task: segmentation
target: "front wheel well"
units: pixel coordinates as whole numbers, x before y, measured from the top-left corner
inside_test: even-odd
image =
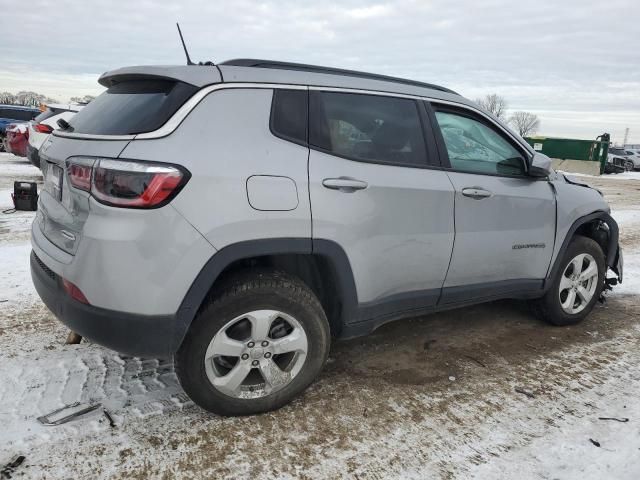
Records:
[[[610,243],[610,232],[608,224],[603,220],[599,218],[596,218],[585,223],[579,226],[574,233],[574,237],[577,235],[593,239],[601,248],[605,257],[608,255]]]

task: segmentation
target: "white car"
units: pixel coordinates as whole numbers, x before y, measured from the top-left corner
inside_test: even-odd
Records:
[[[30,162],[35,166],[40,168],[39,149],[49,135],[55,130],[59,129],[58,120],[61,119],[67,121],[85,106],[78,104],[49,104],[42,113],[29,123],[29,143],[27,149],[27,156]]]
[[[631,171],[640,168],[640,156],[635,155],[633,151],[620,147],[610,147],[608,154],[609,159],[613,158],[613,163],[622,165],[626,171]],[[620,158],[622,160],[620,163]]]
[[[628,159],[630,159],[634,164],[634,169],[640,169],[640,149],[636,149],[633,148],[629,149],[625,149],[626,154]]]

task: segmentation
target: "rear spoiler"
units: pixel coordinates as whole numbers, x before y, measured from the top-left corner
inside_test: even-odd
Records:
[[[222,78],[217,67],[213,66],[133,66],[113,70],[102,74],[98,80],[100,84],[107,88],[117,83],[129,80],[158,79],[178,81],[200,87],[221,82]]]

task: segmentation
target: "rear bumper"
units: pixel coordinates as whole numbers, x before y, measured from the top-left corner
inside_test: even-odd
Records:
[[[40,160],[39,153],[38,149],[29,144],[27,147],[27,157],[30,162],[30,163],[39,168],[40,168]]]
[[[30,261],[32,279],[37,292],[44,303],[60,321],[73,331],[99,344],[124,354],[147,357],[166,357],[172,355],[178,348],[178,343],[182,337],[176,333],[177,322],[174,315],[137,315],[105,309],[81,303],[71,298],[63,288],[61,278],[51,270],[32,251]]]

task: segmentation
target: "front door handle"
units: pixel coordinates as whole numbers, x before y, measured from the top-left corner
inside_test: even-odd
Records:
[[[471,187],[462,189],[462,193],[464,196],[478,200],[491,197],[492,196],[492,192],[476,187]]]
[[[326,188],[336,190],[347,193],[351,193],[360,190],[365,189],[369,186],[367,182],[347,177],[340,177],[338,178],[327,178],[322,181],[323,186]]]

